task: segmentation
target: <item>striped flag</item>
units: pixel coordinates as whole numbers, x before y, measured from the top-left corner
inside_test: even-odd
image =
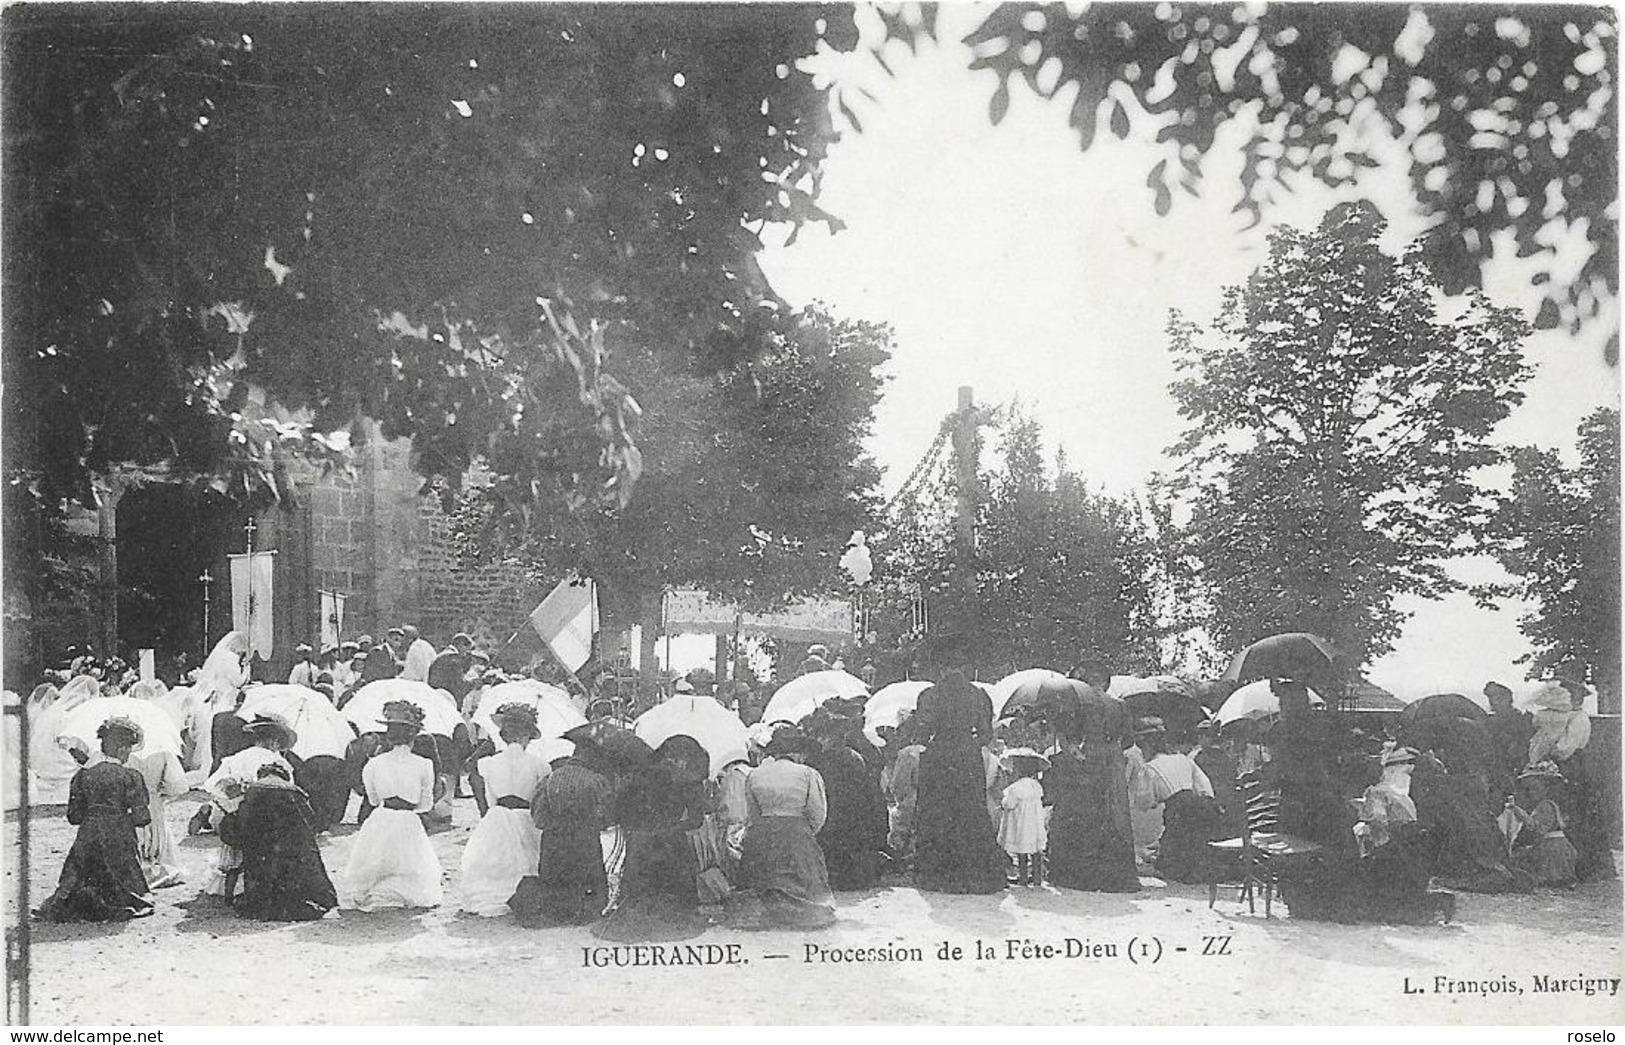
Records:
[[[593,639],[599,625],[598,604],[595,585],[590,579],[571,578],[559,583],[528,617],[532,627],[566,668],[572,672],[578,670],[591,656]]]

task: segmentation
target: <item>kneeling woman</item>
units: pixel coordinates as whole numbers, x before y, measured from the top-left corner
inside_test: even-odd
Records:
[[[425,712],[407,701],[391,701],[384,705],[384,750],[368,761],[361,772],[367,801],[376,807],[359,832],[343,877],[345,893],[340,904],[345,908],[366,911],[395,907],[434,907],[442,901],[442,870],[418,815],[432,808],[436,775],[431,761],[411,752],[412,739],[421,729]]]
[[[816,836],[827,819],[827,800],[822,776],[801,762],[818,747],[798,729],[790,728],[778,731],[765,749],[766,760],[747,779],[748,824],[743,842],[740,866],[741,886],[761,904],[761,927],[821,928],[835,922],[834,905],[825,858]],[[745,916],[746,925],[755,925],[759,918]]]
[[[246,786],[240,807],[222,819],[219,828],[222,843],[240,850],[243,891],[234,904],[239,916],[270,921],[305,921],[318,919],[338,905],[336,893],[326,871],[317,846],[314,829],[316,819],[305,791],[295,786],[285,766],[271,761],[260,768],[256,779]]]
[[[513,703],[500,706],[493,717],[505,749],[478,760],[476,778],[487,810],[469,838],[461,863],[461,905],[463,910],[488,918],[510,913],[508,902],[522,878],[535,873],[540,859],[541,834],[531,818],[531,803],[550,770],[541,755],[526,748],[539,734],[536,710],[527,704]]]
[[[141,729],[130,719],[111,718],[97,730],[103,757],[80,769],[70,781],[66,815],[69,823],[79,828],[61,873],[57,890],[39,909],[36,916],[49,921],[121,921],[154,913],[140,861],[135,830],[150,823],[149,801],[142,775],[123,764],[141,741]]]

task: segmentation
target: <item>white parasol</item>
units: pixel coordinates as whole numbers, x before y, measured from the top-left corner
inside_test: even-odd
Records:
[[[248,687],[242,706],[235,713],[245,721],[252,721],[256,715],[264,714],[279,718],[296,732],[297,740],[290,751],[302,759],[319,756],[344,757],[349,743],[357,736],[351,722],[322,692],[292,684],[266,684]]]
[[[137,758],[163,752],[178,756],[181,752],[181,738],[170,716],[160,707],[149,701],[119,696],[92,699],[68,711],[58,724],[56,740],[60,746],[77,746],[91,753],[101,750],[97,731],[107,719],[120,717],[130,719],[142,730],[142,743],[132,752]]]
[[[471,722],[493,738],[498,737],[499,729],[493,718],[494,713],[504,704],[521,703],[537,710],[538,727],[542,738],[560,737],[564,732],[588,722],[564,690],[535,680],[518,680],[493,684],[482,693],[477,706],[471,717]]]
[[[423,732],[450,738],[463,720],[448,692],[430,687],[426,683],[398,678],[375,680],[360,688],[341,713],[362,732],[383,732],[385,727],[381,721],[384,703],[403,700],[418,706],[425,714]]]
[[[899,725],[906,714],[916,710],[920,694],[935,684],[925,680],[905,680],[892,683],[875,692],[865,704],[864,715],[866,731],[886,726],[895,727]]]
[[[1222,726],[1241,719],[1257,719],[1280,713],[1279,699],[1271,688],[1270,680],[1260,680],[1243,686],[1234,691],[1214,715]],[[1324,706],[1324,700],[1311,689],[1309,695],[1311,705]]]
[[[868,689],[861,679],[841,670],[823,670],[804,674],[781,686],[774,694],[763,711],[761,721],[770,723],[779,721],[798,722],[831,698],[850,698],[867,696]]]
[[[654,748],[673,736],[686,735],[698,742],[710,756],[710,776],[716,776],[728,763],[748,757],[749,732],[735,713],[723,707],[709,695],[677,695],[641,714],[633,723],[633,734]]]

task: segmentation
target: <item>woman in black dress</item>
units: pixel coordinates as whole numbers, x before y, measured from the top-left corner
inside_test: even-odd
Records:
[[[887,808],[877,778],[848,739],[853,731],[851,720],[829,716],[814,723],[814,732],[820,748],[805,761],[824,778],[827,804],[827,819],[816,837],[825,857],[831,888],[838,890],[858,890],[874,888],[879,882],[888,826]]]
[[[1081,746],[1075,734],[1077,724],[1068,724],[1058,738],[1062,750],[1051,756],[1051,766],[1042,776],[1045,801],[1053,807],[1049,826],[1046,868],[1050,883],[1060,887],[1103,892],[1136,892],[1140,887],[1135,863],[1123,754],[1117,738],[1100,738]]]
[[[690,835],[703,824],[707,801],[705,789],[710,757],[692,737],[680,735],[669,738],[655,751],[653,761],[633,771],[615,803],[615,820],[625,833],[626,855],[622,870],[618,903],[599,933],[607,938],[629,941],[687,938],[703,930],[708,921],[698,910],[698,856]]]
[[[564,737],[575,745],[574,753],[547,777],[532,803],[532,817],[542,834],[538,876],[523,878],[509,904],[520,924],[530,927],[590,923],[602,915],[610,899],[601,834],[615,819],[619,774],[640,761],[627,732],[601,721],[567,731]],[[647,744],[641,746],[642,761],[650,754]]]
[[[1006,887],[1006,856],[998,844],[986,802],[987,780],[982,748],[992,734],[992,705],[987,693],[972,685],[960,670],[950,669],[937,684],[920,694],[916,715],[926,739],[917,774],[915,885],[922,890],[966,894],[997,893]]]
[[[336,893],[322,861],[314,834],[315,815],[305,792],[294,785],[285,768],[272,762],[260,768],[257,779],[246,787],[242,805],[222,819],[219,830],[222,842],[241,850],[243,891],[235,901],[236,913],[242,917],[274,921],[303,921],[319,919],[338,904]]]
[[[97,730],[103,758],[85,766],[71,779],[66,814],[69,823],[79,828],[60,875],[58,889],[41,906],[35,915],[49,921],[120,921],[152,914],[154,909],[140,863],[136,829],[150,823],[149,797],[141,774],[123,764],[141,743],[141,729],[129,719],[111,718]]]

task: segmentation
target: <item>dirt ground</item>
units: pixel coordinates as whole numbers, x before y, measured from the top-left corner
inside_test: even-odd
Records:
[[[507,920],[463,916],[455,908],[458,859],[477,814],[471,801],[459,800],[453,825],[432,835],[447,873],[447,905],[426,912],[336,913],[317,923],[278,925],[239,920],[217,901],[197,894],[216,840],[184,837],[196,795],[169,806],[189,883],[160,891],[157,915],[124,925],[34,925],[33,1022],[39,1025],[760,1023],[1245,1024],[1451,1023],[1592,1025],[1625,1023],[1625,994],[1538,991],[1537,976],[1559,981],[1621,978],[1621,888],[1614,882],[1524,896],[1460,895],[1456,925],[1428,928],[1330,925],[1250,914],[1228,889],[1210,911],[1205,888],[1156,882],[1131,897],[1047,889],[1012,889],[1002,896],[948,896],[899,887],[839,895],[839,924],[821,933],[743,933],[716,926],[686,944],[736,945],[738,964],[587,968],[584,949],[608,945],[586,929],[525,930]],[[73,833],[58,809],[36,811],[31,886],[35,904],[52,890]],[[919,948],[922,961],[806,962],[808,949]],[[347,825],[323,840],[324,860],[336,880],[356,829]],[[1445,993],[1438,977],[1522,993]],[[15,918],[15,851],[7,849],[7,925]],[[1098,956],[1067,957],[1068,938],[1074,951],[1092,947]],[[944,943],[962,956],[938,959]]]

